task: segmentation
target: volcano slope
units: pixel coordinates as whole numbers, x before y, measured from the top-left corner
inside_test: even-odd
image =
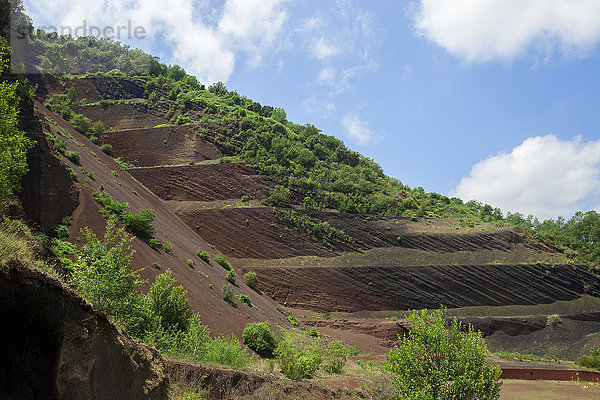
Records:
[[[469,218],[438,218],[434,213],[394,217],[377,214],[346,213],[322,207],[319,211],[310,206],[313,192],[296,185],[287,185],[288,207],[273,207],[272,194],[286,177],[260,174],[269,166],[246,164],[241,154],[249,146],[238,142],[243,138],[249,142],[245,118],[222,115],[210,120],[207,106],[193,101],[149,102],[147,92],[126,89],[138,85],[136,78],[108,77],[94,79],[82,77],[65,82],[66,87],[76,87],[79,104],[76,110],[95,121],[100,120],[113,131],[99,135],[98,143],[112,145],[113,154],[134,166],[123,171],[105,154],[81,156],[86,168],[97,169],[95,181],[82,183],[81,207],[74,214],[73,236],[83,226],[103,227],[104,222],[90,193],[101,185],[117,200],[129,202],[133,210],[150,206],[157,211],[158,238],[174,242],[175,256],[155,252],[142,242],[136,242],[136,261],[141,267],[156,262],[162,267],[170,266],[190,293],[192,302],[207,324],[217,332],[240,332],[243,312],[254,320],[262,318],[275,322],[281,321],[267,295],[328,333],[360,344],[369,332],[390,332],[378,335],[368,350],[388,348],[399,329],[371,328],[401,310],[444,306],[458,310],[471,309],[471,313],[460,318],[481,317],[486,321],[476,320],[497,350],[511,349],[510,340],[494,339],[496,334],[520,338],[525,350],[533,332],[544,331],[546,315],[562,312],[560,308],[551,308],[549,314],[539,314],[535,307],[542,304],[576,303],[584,296],[600,296],[599,272],[586,265],[575,265],[565,256],[565,249],[529,236],[498,221]],[[230,309],[207,287],[210,281],[223,285],[221,267],[204,264],[194,256],[197,249],[206,249],[214,256],[211,245],[231,259],[238,273],[257,272],[262,297],[241,285],[239,290],[251,296],[262,312]],[[585,339],[579,349],[564,350],[575,337],[567,335],[546,346],[571,358],[586,351]],[[412,201],[427,199],[418,191],[398,193],[397,202],[405,204],[410,215]],[[190,123],[180,126],[168,125],[171,111],[175,109]],[[572,332],[589,322],[573,317],[567,325]],[[600,332],[594,321],[579,336]],[[486,317],[494,309],[504,310],[500,320]],[[97,149],[86,139],[71,132],[87,148]],[[530,306],[527,314],[506,307]],[[47,117],[60,121],[60,117],[40,107]],[[197,260],[195,269],[187,267],[186,258]],[[524,314],[536,317],[529,322],[519,322]],[[143,272],[149,278],[158,272],[150,268]],[[119,171],[120,179],[110,175],[110,170]],[[68,129],[67,123],[60,122],[61,129]],[[322,316],[336,316],[336,322]],[[431,199],[445,201],[440,195]],[[590,312],[600,311],[596,304]],[[155,92],[167,92],[155,86]],[[506,326],[523,326],[512,330]]]
[[[99,236],[103,235],[107,222],[100,213],[101,205],[94,199],[93,194],[103,190],[116,201],[127,203],[132,212],[150,208],[156,215],[153,225],[156,229],[155,239],[172,244],[172,251],[154,250],[143,240],[135,238],[133,242],[135,253],[132,264],[140,273],[142,278],[152,282],[158,274],[170,269],[177,281],[186,288],[193,310],[200,314],[202,322],[208,326],[214,335],[240,335],[244,327],[249,321],[268,321],[274,324],[288,325],[271,299],[261,295],[246,286],[241,279],[234,285],[234,292],[249,296],[256,309],[237,302],[230,306],[221,297],[221,288],[230,283],[225,280],[226,271],[214,260],[218,252],[197,235],[160,200],[125,171],[109,156],[102,152],[98,146],[76,131],[58,115],[37,102],[37,107],[45,134],[56,139],[65,141],[67,151],[77,152],[80,160],[76,163],[62,157],[62,162],[76,173],[79,196],[79,202],[71,217],[69,241],[80,243],[82,239],[81,229],[88,227]],[[207,251],[210,256],[209,262],[204,262],[195,254],[199,251]]]

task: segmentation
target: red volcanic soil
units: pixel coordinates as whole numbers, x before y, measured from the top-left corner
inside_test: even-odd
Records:
[[[536,265],[476,265],[368,267],[271,267],[240,268],[245,272],[253,269],[259,276],[259,288],[279,302],[289,307],[319,311],[336,311],[353,312],[363,310],[399,310],[429,308],[437,308],[442,304],[449,308],[486,305],[490,306],[546,304],[561,300],[574,300],[584,294],[600,292],[600,278],[589,271],[586,265]]]
[[[216,200],[240,199],[244,194],[259,199],[267,197],[269,188],[273,187],[275,184],[272,178],[257,174],[252,166],[242,163],[222,163],[224,164],[190,165],[171,167],[137,168],[128,170],[134,177],[163,200],[196,201],[206,202]],[[242,224],[244,220],[238,220],[238,224]]]
[[[169,124],[169,121],[160,117],[148,113],[147,105],[143,104],[135,104],[110,104],[104,108],[100,105],[86,106],[81,106],[73,107],[73,111],[84,115],[94,121],[101,121],[106,129],[116,128],[121,130],[128,129],[137,129],[147,127],[153,127],[158,125]]]
[[[153,250],[142,240],[135,238],[133,242],[135,253],[132,266],[139,271],[143,278],[153,282],[155,275],[171,268],[174,278],[187,289],[191,305],[194,311],[200,314],[202,320],[211,330],[213,334],[232,334],[240,335],[247,322],[260,321],[268,321],[273,324],[288,325],[272,300],[250,289],[239,278],[234,287],[234,292],[247,295],[258,310],[235,301],[235,307],[223,302],[220,292],[222,287],[229,283],[224,279],[226,271],[214,261],[216,252],[178,217],[172,213],[162,201],[133,178],[125,171],[120,170],[118,164],[82,135],[78,133],[56,114],[48,110],[40,103],[35,103],[41,113],[47,115],[58,123],[58,128],[68,131],[74,139],[58,137],[67,141],[67,149],[80,153],[81,165],[76,165],[63,158],[64,163],[79,173],[80,204],[73,214],[70,239],[75,243],[81,243],[83,235],[79,231],[88,225],[99,237],[104,234],[106,222],[99,213],[99,206],[91,194],[102,186],[111,197],[120,202],[128,202],[131,212],[137,212],[141,209],[151,209],[157,214],[153,225],[157,228],[156,239],[173,243],[173,254]],[[195,255],[198,250],[207,250],[211,256],[210,263],[205,263]],[[92,181],[80,172],[81,167],[94,174]],[[47,124],[52,131],[57,132],[53,124]],[[188,265],[188,260],[192,260],[193,266]]]
[[[112,145],[114,157],[118,157],[139,167],[144,167],[162,165],[174,165],[218,159],[222,157],[222,153],[213,145],[203,140],[196,134],[190,131],[188,126],[173,126],[103,133],[100,138],[99,144],[108,144]]]
[[[336,255],[320,243],[313,240],[277,219],[271,208],[238,208],[186,211],[178,212],[179,216],[202,237],[207,238],[229,257],[240,258],[255,258],[270,259],[309,255],[325,257]]]

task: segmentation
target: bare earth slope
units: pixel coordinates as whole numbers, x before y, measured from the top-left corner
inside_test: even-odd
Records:
[[[193,310],[199,313],[203,322],[210,328],[213,334],[235,334],[240,335],[245,325],[250,321],[269,321],[273,323],[288,324],[280,319],[282,315],[276,309],[276,304],[268,297],[259,295],[244,284],[240,278],[234,289],[236,293],[248,295],[258,310],[237,302],[234,308],[222,300],[220,293],[222,287],[229,283],[224,279],[226,271],[213,260],[217,252],[211,248],[180,219],[157,197],[138,182],[125,171],[121,171],[119,165],[86,138],[74,130],[56,114],[48,110],[42,104],[36,103],[38,108],[42,114],[55,121],[58,125],[48,124],[49,129],[60,138],[67,141],[68,150],[80,152],[81,165],[76,165],[64,158],[65,163],[79,173],[80,204],[73,214],[73,223],[70,228],[71,238],[76,243],[81,240],[80,229],[88,226],[98,235],[103,235],[106,223],[99,211],[100,207],[91,194],[102,187],[115,200],[128,203],[131,211],[136,212],[143,208],[155,210],[156,216],[154,224],[157,230],[156,239],[173,243],[173,253],[169,254],[151,249],[146,243],[136,238],[132,244],[136,252],[132,265],[140,271],[143,278],[153,281],[154,277],[167,269],[171,269],[175,278],[187,289]],[[211,256],[210,263],[205,263],[195,255],[198,250],[206,250]],[[94,174],[94,179],[87,178],[80,170],[82,168]],[[60,131],[67,131],[74,139],[70,139],[60,135]],[[192,260],[193,266],[189,265],[188,260]]]

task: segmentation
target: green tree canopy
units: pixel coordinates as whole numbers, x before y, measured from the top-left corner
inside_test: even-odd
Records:
[[[480,333],[474,331],[470,325],[466,332],[455,317],[448,325],[446,308],[429,313],[425,310],[412,312],[409,318],[411,329],[408,335],[399,338],[399,343],[389,353],[386,369],[391,372],[393,383],[397,386],[400,398],[405,399],[435,400],[454,399],[498,399],[501,383],[499,379],[501,371],[499,368],[486,365],[485,360],[487,349]]]
[[[9,58],[10,48],[6,40],[0,37],[0,74],[2,74],[2,81],[0,84],[0,205],[8,198],[19,190],[22,177],[27,173],[28,169],[26,160],[27,152],[34,144],[24,133],[18,129],[18,98],[16,93],[18,82],[12,83],[6,81],[4,73],[7,66],[7,61]]]

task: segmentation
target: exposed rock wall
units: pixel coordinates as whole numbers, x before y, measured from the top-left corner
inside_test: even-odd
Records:
[[[39,272],[33,271],[14,263],[0,268],[0,342],[0,399],[162,399],[166,398],[167,382],[162,372],[163,361],[156,351],[138,343],[128,336],[119,332],[104,316],[97,313],[80,297],[57,281]]]

